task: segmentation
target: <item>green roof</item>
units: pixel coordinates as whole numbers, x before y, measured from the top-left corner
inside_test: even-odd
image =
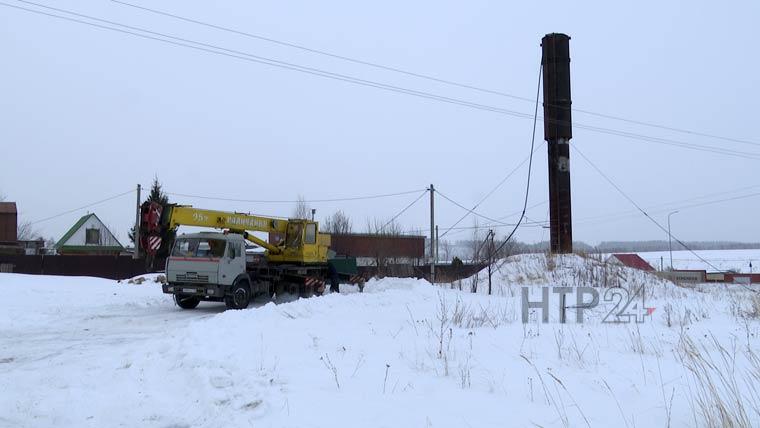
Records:
[[[71,238],[78,229],[89,219],[94,216],[95,216],[102,225],[102,222],[94,213],[90,213],[80,218],[63,236],[55,245],[55,249],[61,249],[66,241]],[[120,242],[118,246],[108,246],[88,245],[87,248],[94,250],[115,250],[113,249],[123,250],[123,245],[122,247]],[[75,246],[66,246],[67,250]],[[76,246],[76,248],[84,248],[84,246]],[[118,239],[116,242],[118,243]]]

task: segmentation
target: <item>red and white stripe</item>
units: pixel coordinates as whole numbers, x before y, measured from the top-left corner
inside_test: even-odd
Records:
[[[159,236],[150,236],[148,239],[148,248],[153,251],[157,251],[161,244],[161,237]]]
[[[306,277],[304,281],[305,285],[310,286],[314,286],[316,287],[323,286],[326,282],[317,278],[310,277]]]

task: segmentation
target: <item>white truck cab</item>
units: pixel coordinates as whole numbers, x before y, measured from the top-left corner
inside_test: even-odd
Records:
[[[202,300],[223,301],[237,282],[247,281],[245,241],[242,235],[233,233],[202,232],[191,234],[184,234],[176,238],[173,248],[166,262],[166,274],[167,282],[163,287],[165,293],[174,295],[177,302],[182,308],[193,308]],[[249,295],[243,297],[248,303]]]

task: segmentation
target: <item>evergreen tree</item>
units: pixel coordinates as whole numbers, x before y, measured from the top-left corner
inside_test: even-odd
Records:
[[[162,205],[165,205],[169,203],[168,196],[163,192],[161,184],[158,180],[157,176],[154,176],[154,179],[147,201],[152,202],[156,202]],[[135,227],[133,225],[128,234],[130,240],[134,245],[135,241]]]

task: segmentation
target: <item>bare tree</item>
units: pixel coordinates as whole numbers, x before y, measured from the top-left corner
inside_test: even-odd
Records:
[[[352,232],[352,223],[349,217],[341,210],[338,210],[326,219],[322,228],[326,232],[334,234],[348,234]]]
[[[401,225],[394,219],[388,220],[384,220],[376,218],[371,219],[367,219],[366,224],[366,233],[379,235],[398,236],[403,234],[403,229]]]
[[[475,219],[473,223],[473,232],[469,244],[471,252],[471,262],[476,265],[483,263],[482,254],[482,242],[483,240],[479,228],[477,219]],[[479,272],[477,272],[470,277],[470,291],[473,293],[477,293],[479,282]]]
[[[441,240],[439,244],[443,252],[443,256],[444,260],[448,261],[452,261],[451,256],[452,246],[450,242],[450,241],[445,240]]]
[[[30,241],[39,239],[41,236],[39,232],[35,229],[30,221],[24,221],[19,223],[17,230],[17,240],[22,241]]]
[[[293,213],[293,218],[298,219],[309,219],[311,211],[310,207],[307,204],[303,196],[299,194]]]

